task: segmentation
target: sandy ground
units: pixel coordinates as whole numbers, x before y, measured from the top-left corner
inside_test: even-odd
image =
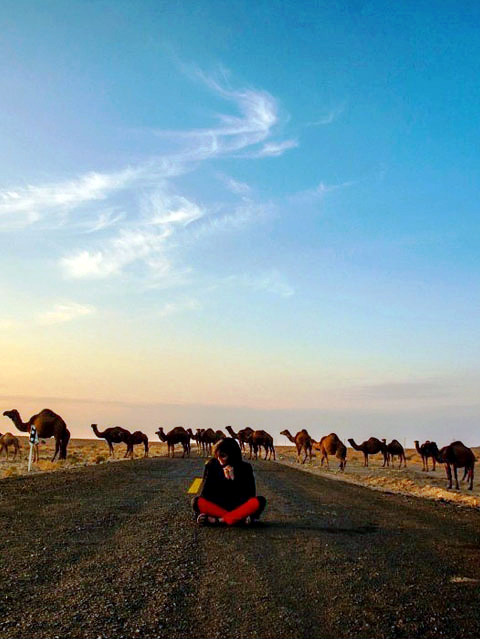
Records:
[[[305,471],[338,480],[368,487],[377,490],[416,496],[436,500],[454,502],[459,505],[474,507],[480,507],[480,480],[475,478],[473,492],[468,491],[463,483],[459,491],[446,489],[447,483],[445,471],[442,465],[437,465],[436,471],[423,472],[421,458],[414,449],[407,449],[407,468],[398,469],[398,461],[393,468],[383,468],[381,455],[371,456],[369,467],[363,467],[363,454],[348,448],[346,472],[339,472],[337,460],[331,456],[329,470],[320,465],[319,454],[303,465],[296,462],[296,449],[292,446],[276,446],[277,462],[300,468]],[[115,460],[109,459],[107,444],[101,440],[87,440],[74,438],[70,441],[67,461],[50,462],[54,449],[53,439],[40,444],[40,461],[33,466],[31,473],[53,472],[59,470],[98,464],[120,464],[127,449],[124,444],[115,445]],[[16,460],[12,460],[12,451],[8,461],[3,453],[0,459],[0,478],[27,474],[29,446],[26,437],[19,437],[22,447]],[[165,456],[167,451],[166,444],[153,440],[150,444],[150,457]],[[135,457],[143,457],[143,445],[139,445],[134,448]],[[480,446],[473,450],[480,459]],[[192,445],[192,456],[196,456],[195,445]],[[177,455],[181,456],[181,450],[177,446]]]
[[[398,470],[398,461],[395,462],[395,468],[382,468],[383,459],[381,455],[370,456],[368,468],[363,466],[363,453],[348,448],[346,469],[343,473],[338,470],[338,461],[333,457],[329,458],[330,471],[320,465],[319,453],[310,461],[303,465],[296,462],[296,449],[292,447],[277,447],[277,461],[285,464],[302,468],[308,472],[368,487],[377,490],[416,496],[436,500],[454,502],[460,505],[475,507],[480,507],[480,481],[475,477],[473,491],[467,491],[466,483],[460,484],[460,490],[446,490],[447,482],[446,473],[443,465],[436,464],[436,471],[423,472],[421,458],[415,449],[406,449],[407,467]],[[480,446],[473,449],[477,459],[480,459]],[[459,473],[459,481],[463,475],[463,469]],[[431,459],[428,466],[431,468]]]

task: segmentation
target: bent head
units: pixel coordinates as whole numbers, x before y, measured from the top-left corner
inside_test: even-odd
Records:
[[[3,412],[3,415],[11,419],[15,419],[13,418],[18,415],[18,411],[15,409],[11,409],[13,410],[7,410]]]
[[[215,456],[222,466],[230,465],[234,466],[243,460],[240,447],[234,438],[224,438],[216,444],[214,451]]]

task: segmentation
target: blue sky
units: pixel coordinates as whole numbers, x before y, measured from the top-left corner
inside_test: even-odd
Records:
[[[477,445],[479,367],[479,224],[478,220],[480,8],[476,2],[405,2],[389,6],[380,2],[4,2],[0,6],[2,99],[0,103],[0,290],[4,304],[0,313],[3,402],[32,413],[47,403],[64,408],[68,422],[83,435],[84,421],[120,421],[123,406],[141,407],[147,430],[167,420],[196,427],[259,420],[258,428],[310,427],[314,435],[342,428],[345,437],[459,437]]]

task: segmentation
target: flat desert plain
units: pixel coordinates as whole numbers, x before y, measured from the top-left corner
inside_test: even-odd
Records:
[[[338,462],[334,457],[330,457],[328,470],[320,465],[320,456],[318,451],[310,461],[300,465],[296,460],[296,449],[292,446],[276,446],[277,463],[300,468],[307,472],[326,476],[335,480],[366,486],[372,489],[458,503],[463,506],[480,507],[480,464],[476,469],[478,474],[475,478],[473,491],[468,491],[464,482],[459,491],[446,489],[447,484],[446,475],[443,465],[437,464],[436,471],[423,472],[420,455],[413,449],[406,449],[407,467],[399,469],[397,460],[394,467],[383,468],[381,454],[370,456],[369,467],[363,467],[363,454],[348,447],[347,464],[344,472],[338,471]],[[104,440],[92,439],[78,439],[72,438],[69,444],[67,461],[50,462],[54,451],[54,439],[39,443],[40,460],[32,466],[32,473],[54,472],[63,469],[73,469],[89,465],[114,464],[128,464],[129,460],[123,458],[126,448],[124,444],[115,445],[115,459],[110,458],[107,445]],[[10,460],[6,459],[5,452],[0,458],[0,478],[27,474],[29,445],[26,437],[19,436],[21,448],[15,461],[10,451]],[[150,457],[162,457],[167,455],[166,444],[153,440],[150,444]],[[135,458],[143,457],[143,445],[137,445],[134,449]],[[191,457],[199,457],[194,443],[191,452]],[[475,447],[473,450],[478,460],[480,457],[480,447]],[[177,445],[175,455],[181,457],[181,447]],[[459,480],[463,475],[463,470],[459,471]]]

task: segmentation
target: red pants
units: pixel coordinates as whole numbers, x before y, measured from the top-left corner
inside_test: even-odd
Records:
[[[226,524],[231,525],[235,524],[249,516],[251,516],[261,510],[261,504],[258,498],[256,497],[251,498],[241,505],[233,510],[229,511],[202,497],[198,497],[196,504],[198,511],[207,515],[223,519]]]

